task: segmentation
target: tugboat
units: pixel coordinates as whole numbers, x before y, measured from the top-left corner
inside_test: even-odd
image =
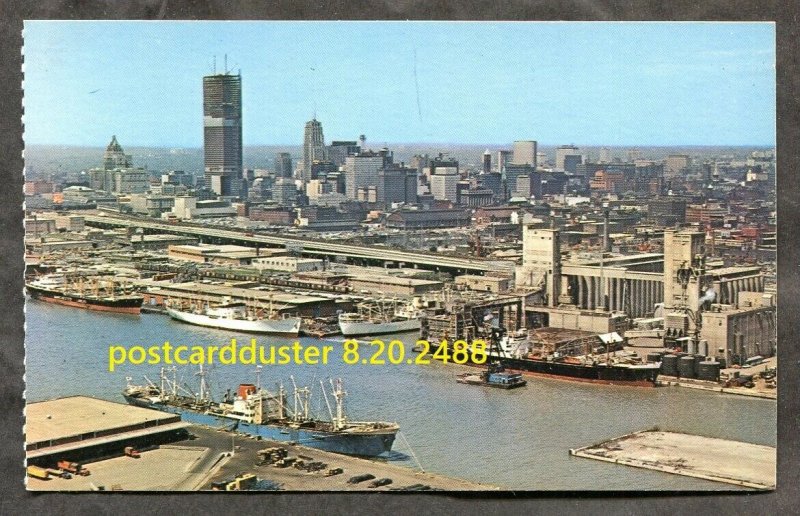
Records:
[[[493,363],[488,366],[487,370],[481,373],[465,373],[457,375],[457,382],[470,385],[479,385],[504,389],[509,389],[526,386],[527,381],[523,379],[521,373],[507,373],[501,363]]]
[[[506,372],[501,360],[490,362],[488,358],[493,355],[492,349],[497,349],[502,353],[502,349],[497,346],[498,340],[503,330],[496,328],[490,328],[490,349],[488,354],[487,361],[487,369],[480,373],[464,373],[457,375],[456,382],[464,384],[485,386],[506,389],[511,389],[526,386],[527,381],[522,378],[522,374],[516,373]]]

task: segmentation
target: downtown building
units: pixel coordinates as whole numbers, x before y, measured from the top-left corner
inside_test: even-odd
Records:
[[[286,152],[280,152],[275,154],[274,163],[275,177],[280,178],[292,178],[293,176],[292,161],[290,153]]]
[[[459,164],[457,160],[445,158],[442,154],[440,156],[432,160],[428,168],[428,174],[430,185],[430,192],[436,200],[447,200],[457,204],[458,200],[458,184],[460,180]]]
[[[321,123],[315,118],[305,124],[303,148],[303,167],[301,180],[306,181],[312,179],[312,168],[315,162],[320,162],[325,161],[326,156],[323,131]]]
[[[556,148],[555,166],[556,170],[563,171],[569,171],[575,174],[575,167],[583,162],[583,158],[579,148],[573,145],[563,145]]]
[[[219,196],[242,197],[245,193],[244,182],[242,178],[242,111],[241,76],[226,73],[203,77],[204,170],[205,186]]]
[[[117,194],[138,194],[147,192],[150,188],[149,173],[146,169],[133,167],[131,155],[126,154],[114,135],[104,154],[102,168],[93,168],[89,172],[90,187],[94,190]]]
[[[393,155],[387,148],[378,152],[368,151],[362,151],[355,155],[347,156],[343,167],[345,178],[345,194],[348,199],[372,202],[377,202],[378,175],[380,170],[393,163]],[[374,193],[374,199],[370,199],[370,192]]]
[[[416,168],[406,167],[402,164],[388,164],[383,168],[378,171],[378,182],[376,194],[376,202],[388,209],[394,204],[416,204],[417,200],[417,172]]]
[[[537,160],[538,156],[537,149],[537,141],[515,141],[513,145],[513,164],[518,165],[529,165],[535,170],[537,167]]]

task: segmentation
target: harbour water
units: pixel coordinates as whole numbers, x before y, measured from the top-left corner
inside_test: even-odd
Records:
[[[429,365],[348,365],[341,362],[341,338],[324,341],[302,338],[301,343],[335,346],[328,366],[291,365],[264,366],[261,377],[262,385],[270,389],[279,381],[291,386],[290,376],[319,393],[319,380],[341,377],[349,394],[345,402],[349,416],[362,420],[398,421],[402,433],[425,470],[516,490],[703,490],[734,489],[724,484],[570,457],[568,450],[654,426],[667,430],[776,446],[776,405],[775,401],[672,387],[656,388],[616,387],[528,377],[528,387],[507,391],[456,384],[455,375],[471,368],[434,362]],[[143,374],[157,382],[160,366],[124,364],[111,373],[108,367],[108,347],[112,345],[149,347],[169,341],[173,345],[222,346],[234,338],[247,343],[252,336],[185,325],[158,314],[122,315],[93,312],[28,300],[26,311],[26,395],[28,402],[73,395],[87,395],[119,402],[128,375],[140,384]],[[212,391],[216,397],[242,383],[255,382],[254,365],[218,365],[212,368]],[[416,465],[402,439],[397,439],[391,460],[412,468]],[[294,339],[256,336],[259,345],[292,343]],[[187,385],[195,385],[194,370],[187,365],[177,373]],[[317,395],[312,409],[327,415],[323,400]],[[399,335],[410,352],[415,334]],[[386,343],[396,337],[384,336]]]

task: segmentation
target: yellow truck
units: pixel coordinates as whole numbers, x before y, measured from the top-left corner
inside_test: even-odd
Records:
[[[32,465],[27,467],[27,475],[33,478],[44,480],[49,480],[49,475],[47,469]]]

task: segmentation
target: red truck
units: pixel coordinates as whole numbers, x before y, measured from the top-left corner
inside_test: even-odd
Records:
[[[63,460],[58,462],[57,467],[69,473],[75,474],[83,476],[88,476],[90,473],[90,471],[82,467],[82,465],[78,463]]]

